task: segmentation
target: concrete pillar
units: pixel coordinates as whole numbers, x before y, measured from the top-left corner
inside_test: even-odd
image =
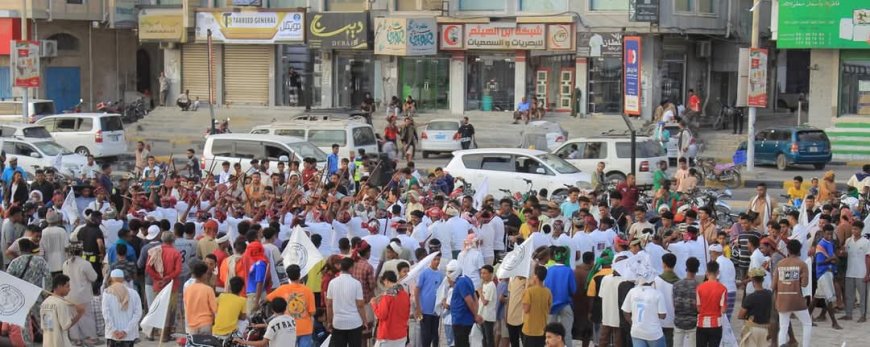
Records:
[[[321,53],[321,92],[322,96],[321,102],[321,106],[325,108],[333,107],[333,98],[334,94],[333,87],[333,51],[323,50]]]
[[[169,81],[169,91],[166,104],[169,105],[175,104],[171,100],[175,100],[181,91],[181,66],[182,60],[181,49],[177,48],[172,49],[162,49],[163,57],[163,71]],[[157,87],[158,93],[154,93],[159,96],[159,85]]]
[[[526,95],[526,89],[527,51],[516,51],[515,56],[515,73],[514,90],[515,98],[514,105],[519,104]]]
[[[652,115],[655,108],[654,103],[658,98],[655,91],[661,89],[655,88],[655,76],[657,76],[657,66],[655,52],[656,41],[654,36],[642,36],[641,69],[640,79],[641,87],[641,118],[649,120],[652,119]]]
[[[465,53],[461,51],[454,52],[450,59],[449,78],[450,76],[449,101],[449,105],[451,114],[458,115],[464,114],[465,108],[466,71],[465,66]]]
[[[213,53],[214,65],[213,74],[214,92],[216,105],[223,105],[225,101],[224,84],[224,76],[223,59],[224,45],[220,44],[213,44]]]
[[[581,57],[577,56],[575,62],[575,88],[581,90],[577,97],[580,102],[580,108],[577,113],[583,114],[587,114],[587,98],[588,92],[587,88],[588,80],[588,59],[585,57]]]
[[[808,99],[809,104],[808,117],[808,123],[812,126],[823,129],[831,127],[833,118],[837,116],[838,97],[839,85],[839,60],[840,54],[839,50],[825,49],[813,49],[810,53],[810,83],[811,87]]]

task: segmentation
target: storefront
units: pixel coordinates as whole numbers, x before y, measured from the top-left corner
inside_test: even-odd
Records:
[[[416,100],[417,110],[434,109],[445,109],[449,107],[449,56],[437,56],[437,25],[434,18],[375,18],[375,55],[396,57],[396,71],[397,79],[396,90],[391,92],[404,100],[409,96]],[[391,71],[387,71],[383,74],[388,77],[393,75]]]
[[[283,98],[276,97],[276,91],[284,88],[276,88],[276,48],[280,45],[301,45],[304,39],[305,13],[298,11],[202,11],[196,13],[196,45],[185,45],[182,50],[183,64],[198,65],[186,67],[194,71],[183,72],[185,86],[191,86],[191,93],[193,97],[193,88],[208,90],[207,50],[204,46],[208,39],[208,32],[211,32],[213,59],[221,61],[220,73],[216,69],[214,79],[220,78],[222,94],[220,100],[226,104],[271,105],[283,103]],[[202,61],[204,52],[206,61]]]
[[[838,115],[855,115],[870,116],[870,50],[840,50],[840,68],[839,103]]]
[[[577,56],[587,58],[586,113],[610,113],[621,114],[623,107],[623,71],[622,48],[622,33],[606,33],[580,32],[577,38]]]
[[[347,107],[358,108],[366,94],[374,94],[376,87],[375,75],[376,65],[376,60],[371,47],[371,37],[369,21],[367,12],[355,12],[351,13],[308,13],[308,19],[309,25],[307,30],[309,48],[317,50],[322,58],[319,70],[321,80],[320,91],[333,90],[329,95],[323,95],[322,106]]]
[[[181,92],[189,91],[189,97],[194,99],[199,98],[204,101],[209,100],[208,75],[208,68],[209,64],[207,44],[194,44],[192,43],[183,45],[181,50],[182,56],[181,74],[182,84],[182,88]],[[221,45],[215,45],[214,47],[216,54],[220,54]]]
[[[465,80],[464,109],[490,111],[513,110],[522,97],[540,96],[549,109],[570,109],[570,93],[574,83],[574,25],[569,23],[559,24],[531,23],[522,20],[520,23],[508,22],[450,24],[441,24],[441,49],[454,51],[454,58],[460,58],[464,61],[462,74]],[[451,70],[460,67],[451,63]],[[460,74],[451,72],[452,77]]]

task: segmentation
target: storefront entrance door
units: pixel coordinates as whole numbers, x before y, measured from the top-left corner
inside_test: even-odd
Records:
[[[666,53],[663,62],[662,74],[661,101],[667,100],[676,104],[685,104],[684,95],[686,95],[684,90],[685,82],[685,55],[682,53]]]
[[[399,77],[400,99],[405,100],[409,94],[416,101],[418,110],[431,109],[446,109],[450,106],[448,102],[449,82],[449,58],[443,57],[409,57],[399,59]]]
[[[340,53],[335,56],[335,68],[336,82],[334,90],[335,102],[335,106],[340,107],[351,107],[355,108],[360,105],[366,93],[373,94],[374,57],[370,54],[357,53],[352,55],[349,53],[344,54]]]

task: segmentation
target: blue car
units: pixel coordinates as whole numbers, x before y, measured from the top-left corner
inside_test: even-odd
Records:
[[[832,160],[831,143],[823,130],[806,126],[775,127],[762,130],[756,133],[755,140],[755,164],[773,164],[780,170],[785,170],[789,165],[800,164],[813,165],[815,169],[822,170]],[[742,142],[738,150],[746,150],[746,143]]]

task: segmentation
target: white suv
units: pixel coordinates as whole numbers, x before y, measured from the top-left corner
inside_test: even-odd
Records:
[[[72,113],[66,114],[49,116],[38,120],[36,124],[44,126],[58,143],[69,149],[84,156],[91,154],[96,158],[116,156],[127,153],[127,143],[121,118],[119,114],[99,113]]]
[[[556,149],[552,153],[564,159],[579,169],[590,174],[594,173],[599,162],[605,162],[605,177],[607,181],[623,181],[631,171],[631,149],[630,138],[622,136],[597,136],[599,137],[578,138],[570,139]],[[658,162],[667,160],[666,152],[660,143],[647,137],[636,137],[636,164],[635,177],[638,185],[647,185],[653,183],[653,173],[656,169]]]

